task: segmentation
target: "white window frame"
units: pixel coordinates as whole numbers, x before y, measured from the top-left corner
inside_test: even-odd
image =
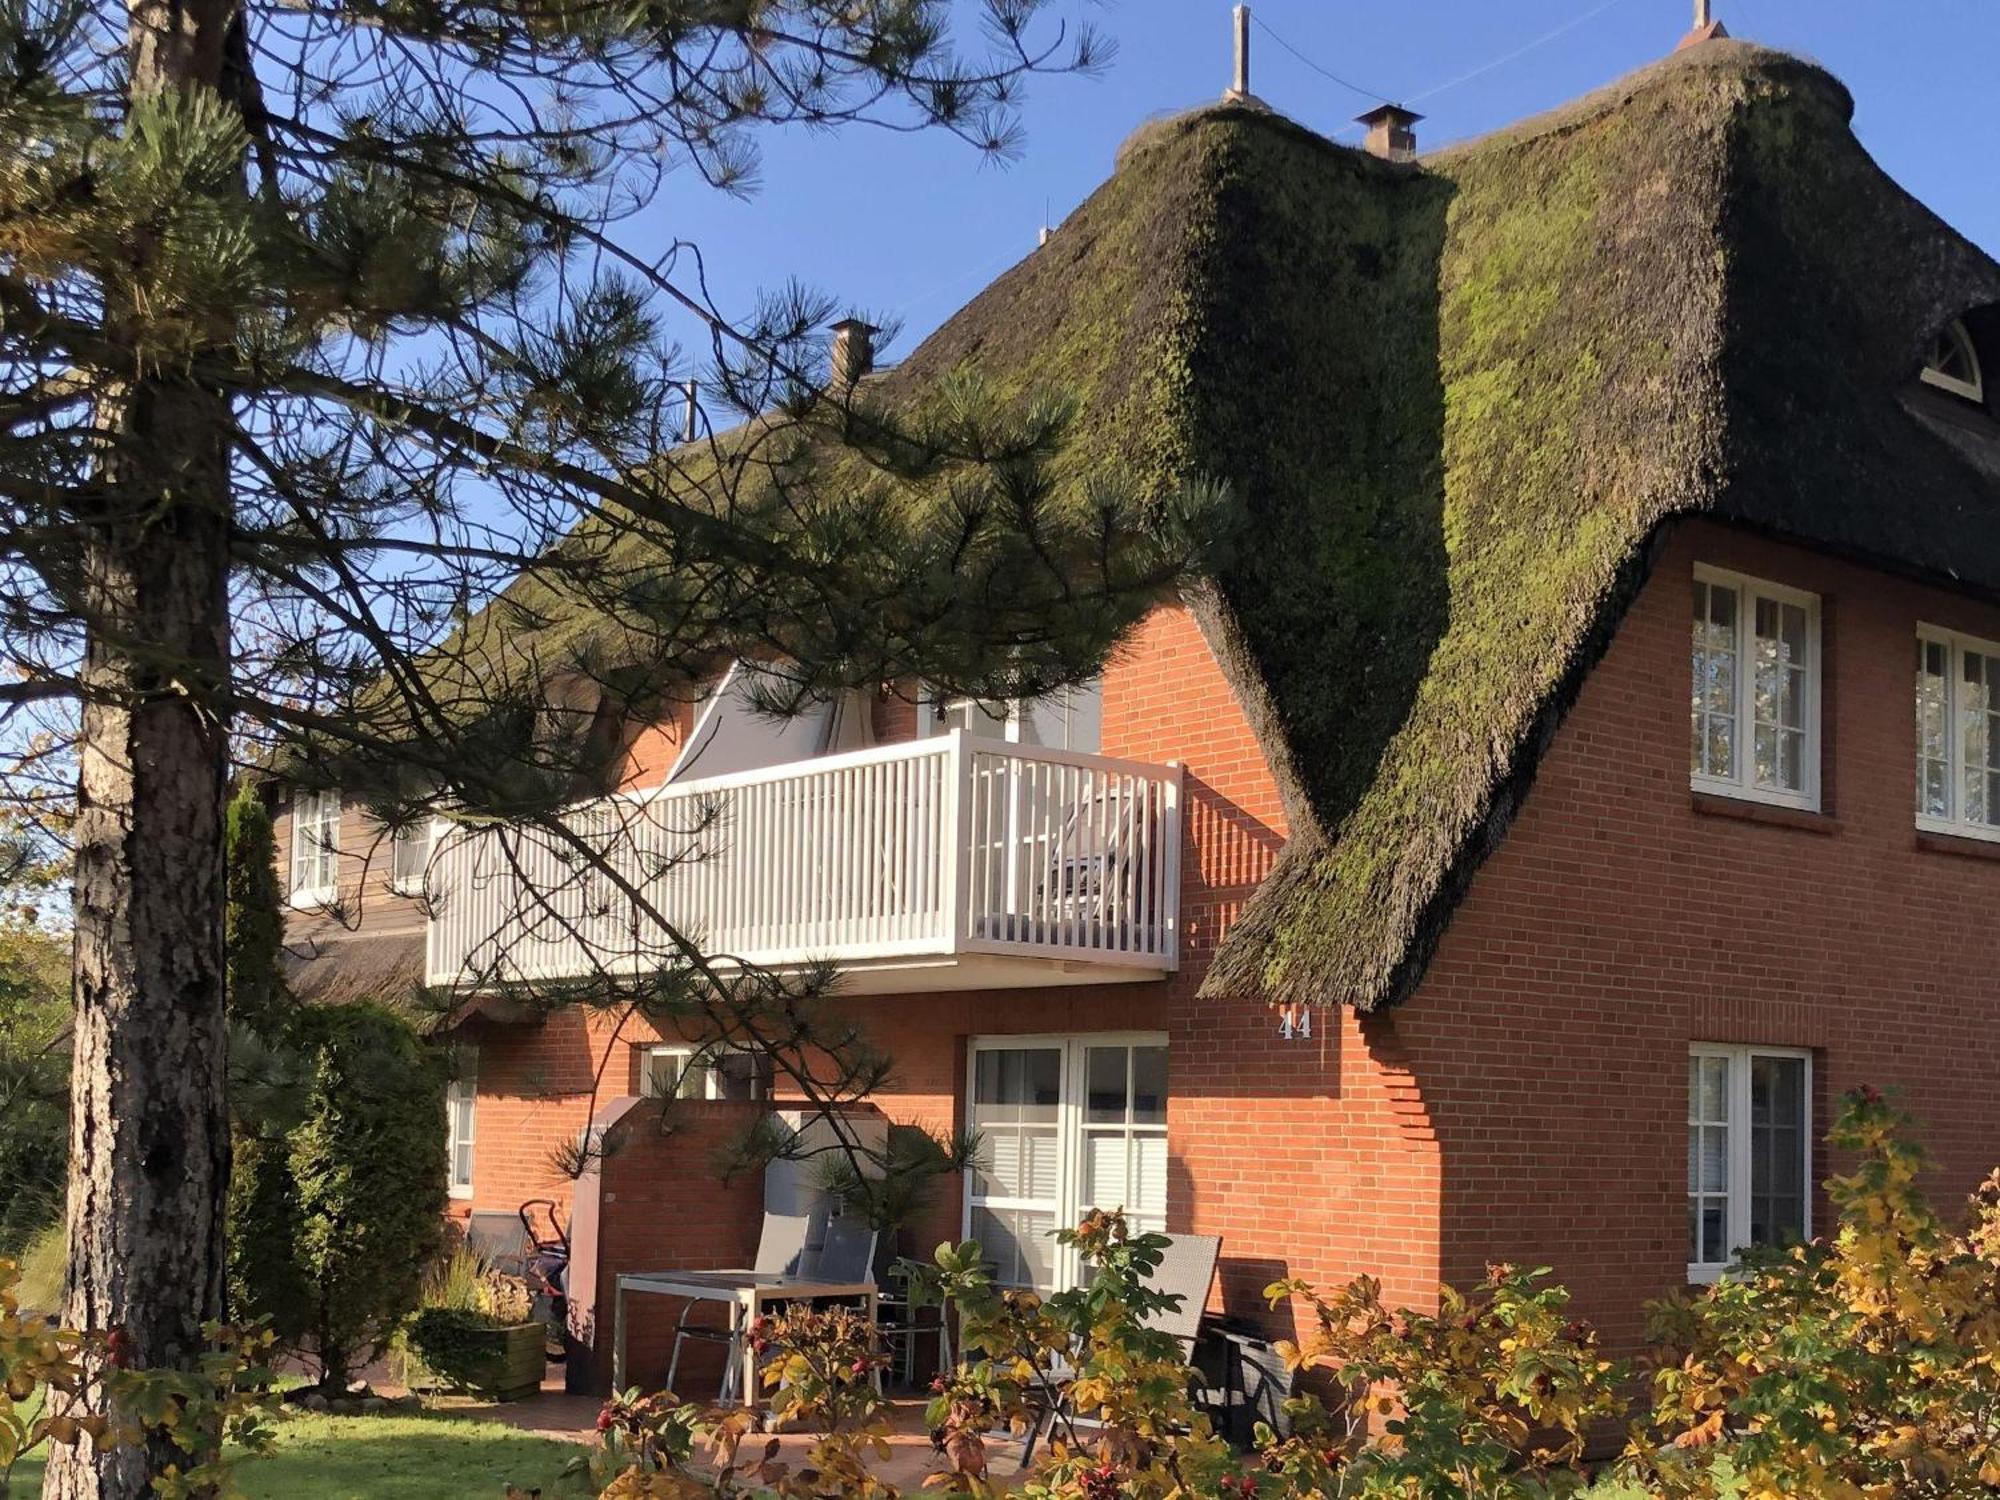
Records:
[[[338,867],[342,802],[338,789],[295,791],[291,811],[289,901],[295,907],[318,907],[332,902],[338,894]],[[310,884],[304,882],[315,876],[324,876]],[[309,850],[308,837],[318,840]],[[306,809],[314,809],[309,821]]]
[[[1802,1238],[1809,1240],[1813,1233],[1815,1099],[1813,1057],[1809,1049],[1751,1044],[1692,1043],[1689,1057],[1722,1057],[1729,1062],[1728,1187],[1725,1235],[1731,1258],[1717,1263],[1688,1262],[1687,1277],[1689,1284],[1710,1284],[1727,1274],[1735,1264],[1734,1251],[1749,1243],[1752,1188],[1751,1059],[1767,1057],[1800,1060],[1804,1066],[1802,1085],[1804,1116],[1801,1130]],[[1695,1103],[1690,1096],[1687,1110],[1691,1115]]]
[[[664,1043],[645,1046],[641,1051],[640,1093],[647,1098],[685,1097],[679,1093],[680,1080],[698,1056],[706,1059],[720,1052],[751,1053],[756,1049],[744,1047],[706,1047],[688,1043]],[[678,1058],[675,1093],[671,1096],[652,1093],[653,1067],[655,1060],[664,1057]],[[702,1098],[713,1101],[723,1099],[722,1082],[715,1068],[704,1065],[704,1086]],[[771,1093],[769,1081],[760,1081],[754,1098],[767,1099]]]
[[[391,835],[389,885],[395,893],[408,896],[419,896],[425,894],[428,869],[434,834],[434,821],[428,818],[398,829]],[[421,842],[423,857],[414,875],[398,871],[398,862],[404,848]]]
[[[1964,748],[1959,726],[1958,697],[1962,684],[1963,657],[1968,651],[2000,661],[2000,643],[1921,623],[1917,627],[1918,645],[1937,644],[1946,650],[1946,785],[1949,813],[1942,818],[1926,813],[1922,807],[1922,740],[1913,719],[1913,752],[1914,794],[1916,801],[1915,826],[1924,831],[2000,843],[2000,826],[1965,820],[1963,806]],[[1913,709],[1922,674],[1920,667],[1913,683]]]
[[[967,1040],[967,1063],[962,1104],[965,1122],[975,1129],[977,1059],[980,1052],[1025,1049],[1058,1049],[1063,1051],[1058,1119],[1058,1172],[1055,1198],[1057,1229],[1074,1227],[1089,1206],[1083,1204],[1084,1146],[1093,1129],[1087,1123],[1087,1050],[1093,1047],[1170,1048],[1167,1033],[1138,1031],[974,1036]],[[1081,1274],[1080,1259],[1071,1247],[1052,1244],[1053,1290],[1076,1286]],[[972,1238],[976,1170],[966,1169],[961,1196],[961,1239]],[[1037,1207],[1031,1199],[982,1199],[982,1205],[1000,1209]],[[1168,1136],[1167,1125],[1100,1127],[1096,1130],[1120,1129]],[[1172,1056],[1168,1051],[1168,1110],[1172,1110]]]
[[[1818,595],[1727,570],[1696,564],[1692,580],[1711,586],[1732,589],[1737,597],[1735,774],[1727,778],[1689,770],[1693,791],[1815,812],[1821,807],[1821,671],[1823,654],[1820,599]],[[1807,615],[1807,659],[1804,690],[1802,787],[1797,790],[1759,786],[1753,781],[1754,742],[1755,672],[1752,660],[1755,638],[1755,604],[1759,598],[1802,607]]]
[[[448,1082],[446,1094],[447,1122],[447,1171],[449,1196],[457,1201],[473,1198],[476,1172],[477,1104],[477,1051],[467,1048],[460,1051],[459,1074]],[[462,1181],[457,1173],[460,1147],[471,1148],[469,1154],[470,1169]],[[461,1103],[468,1128],[462,1136],[459,1127]]]
[[[1974,376],[1969,382],[1947,373],[1927,361],[1919,376],[1923,382],[1965,399],[1984,404],[1983,369],[1978,353],[1961,319],[1954,319],[1939,336],[1954,345],[1963,355]]]

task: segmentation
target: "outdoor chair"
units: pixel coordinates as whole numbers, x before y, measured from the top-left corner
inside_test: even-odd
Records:
[[[765,1274],[797,1274],[806,1258],[814,1216],[809,1214],[793,1215],[768,1212],[764,1214],[753,1270]],[[666,1379],[667,1389],[674,1390],[684,1342],[690,1339],[729,1346],[724,1366],[724,1391],[741,1355],[740,1340],[746,1332],[734,1323],[720,1327],[689,1321],[700,1303],[691,1300],[683,1307],[677,1326]]]
[[[989,918],[990,935],[1017,941],[1125,941],[1137,931],[1137,911],[1112,914],[1113,894],[1124,894],[1146,833],[1144,814],[1138,802],[1116,791],[1107,791],[1068,811],[1053,838],[1042,845],[1038,859],[1034,842],[1007,846],[1013,858],[1041,866],[1039,875],[1023,870],[1025,889],[1020,893],[1024,910]],[[1003,867],[988,878],[996,882],[1006,879]]]
[[[933,1337],[937,1342],[937,1368],[942,1374],[953,1367],[951,1335],[947,1310],[940,1302],[918,1302],[913,1295],[913,1278],[910,1268],[900,1264],[890,1268],[882,1295],[878,1297],[878,1336],[892,1352],[901,1347],[901,1379],[904,1385],[914,1384],[917,1347],[922,1340]],[[927,1313],[935,1315],[928,1321],[922,1315]]]
[[[496,1271],[517,1278],[525,1276],[528,1257],[533,1247],[531,1239],[519,1216],[514,1212],[482,1210],[473,1212],[469,1217],[465,1233],[465,1245]]]
[[[843,1216],[829,1221],[821,1247],[805,1257],[800,1274],[827,1282],[860,1282],[873,1280],[873,1263],[878,1234],[859,1217]]]
[[[1179,1296],[1177,1307],[1155,1311],[1142,1320],[1145,1327],[1170,1335],[1182,1345],[1184,1357],[1191,1358],[1219,1257],[1221,1237],[1204,1235],[1173,1236],[1149,1285],[1157,1292]],[[1019,1467],[1025,1471],[1032,1459],[1033,1451],[1045,1433],[1052,1430],[1068,1403],[1064,1389],[1074,1373],[1065,1360],[1050,1374],[1060,1392],[1052,1403],[1044,1399],[1025,1432]]]

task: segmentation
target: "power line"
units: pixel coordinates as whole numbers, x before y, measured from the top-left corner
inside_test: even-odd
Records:
[[[1359,86],[1327,69],[1288,42],[1253,11],[1252,22],[1281,48],[1311,70],[1339,86],[1361,96],[1382,103],[1395,103],[1388,95]]]
[[[1550,31],[1491,61],[1435,87],[1413,96],[1408,102],[1413,103],[1434,97],[1501,67],[1574,30],[1619,5],[1626,0],[1603,0],[1599,5]]]
[[[1626,0],[1601,0],[1598,4],[1547,32],[1499,56],[1445,82],[1406,98],[1401,98],[1363,87],[1331,71],[1290,43],[1253,11],[1253,23],[1282,49],[1312,71],[1355,94],[1382,103],[1412,104],[1430,99],[1507,65],[1579,28],[1619,5]]]

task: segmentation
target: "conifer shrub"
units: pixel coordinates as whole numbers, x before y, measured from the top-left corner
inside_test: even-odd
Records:
[[[363,1003],[298,1011],[287,1032],[298,1061],[298,1119],[290,1128],[239,1141],[240,1156],[232,1183],[230,1273],[238,1316],[267,1319],[282,1345],[317,1360],[323,1389],[344,1390],[353,1371],[382,1354],[399,1325],[418,1307],[423,1273],[442,1241],[447,1175],[443,1068],[406,1020],[377,1004]]]

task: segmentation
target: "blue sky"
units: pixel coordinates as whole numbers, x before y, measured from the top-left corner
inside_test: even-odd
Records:
[[[1034,244],[1045,210],[1056,222],[1109,174],[1117,144],[1146,118],[1213,100],[1229,82],[1229,0],[1066,0],[1066,13],[1085,17],[1118,43],[1117,57],[1101,77],[1036,79],[1025,100],[1026,154],[1006,168],[982,163],[970,148],[936,132],[911,136],[862,129],[766,136],[762,188],[747,205],[725,200],[683,174],[648,217],[702,245],[714,287],[741,307],[753,291],[799,277],[862,310],[900,316],[904,329],[886,356],[899,357]],[[1329,82],[1275,43],[1265,25],[1326,70],[1422,109],[1425,147],[1471,136],[1558,104],[1665,54],[1691,22],[1687,0],[1256,0],[1252,89],[1275,108],[1322,132],[1337,132],[1372,101]],[[1855,94],[1858,136],[1889,173],[1977,243],[2000,254],[2000,113],[1993,110],[1993,60],[2000,55],[2000,5],[1991,0],[1716,0],[1716,12],[1733,34],[1799,52],[1829,67]]]

